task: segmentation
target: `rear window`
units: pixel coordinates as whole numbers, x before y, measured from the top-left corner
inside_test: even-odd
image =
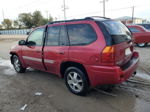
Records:
[[[115,21],[109,20],[108,21],[104,21],[103,23],[110,36],[112,39],[112,44],[117,44],[127,41],[131,40],[131,33],[125,25],[119,21]]]

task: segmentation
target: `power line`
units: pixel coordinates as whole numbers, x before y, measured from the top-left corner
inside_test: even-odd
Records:
[[[104,10],[107,11],[115,11],[118,10],[116,11],[121,10],[132,8],[133,7],[124,7],[122,8],[110,9]],[[96,11],[96,12],[83,13],[78,15],[69,16],[69,17],[80,16],[91,14],[99,13],[99,11]],[[100,11],[101,12],[102,12],[104,11]]]

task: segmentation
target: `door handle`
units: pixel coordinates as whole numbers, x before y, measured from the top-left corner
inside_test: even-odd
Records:
[[[41,51],[40,50],[36,50],[36,53],[41,53]]]
[[[63,51],[59,51],[59,54],[65,54],[65,52]]]

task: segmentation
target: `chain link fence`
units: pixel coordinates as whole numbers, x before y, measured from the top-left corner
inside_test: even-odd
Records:
[[[30,33],[31,29],[19,29],[15,30],[0,30],[0,34],[3,35],[26,35],[29,31]]]

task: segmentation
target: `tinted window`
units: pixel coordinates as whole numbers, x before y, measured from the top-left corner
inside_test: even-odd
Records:
[[[46,28],[39,28],[35,30],[30,34],[30,36],[28,38],[27,42],[31,41],[36,43],[37,46],[41,46],[43,41],[43,37],[44,29]]]
[[[59,36],[60,26],[52,26],[54,27],[49,27],[48,30],[48,34],[46,44],[47,42],[47,45],[51,46],[55,46],[59,45]]]
[[[114,21],[110,20],[108,21],[104,21],[103,23],[105,26],[108,32],[111,36],[112,40],[112,44],[119,44],[119,43],[131,40],[131,34],[127,27],[122,23],[118,21]]]
[[[148,30],[150,30],[150,24],[138,24],[140,25],[147,29]]]
[[[131,27],[129,28],[131,32],[135,33],[138,32],[142,32],[136,28]]]
[[[60,45],[69,45],[68,38],[66,30],[66,27],[65,26],[61,26],[60,33]]]
[[[70,24],[72,25],[67,25],[68,31],[70,42],[71,45],[85,45],[90,43],[96,40],[97,36],[93,28],[88,24]]]

